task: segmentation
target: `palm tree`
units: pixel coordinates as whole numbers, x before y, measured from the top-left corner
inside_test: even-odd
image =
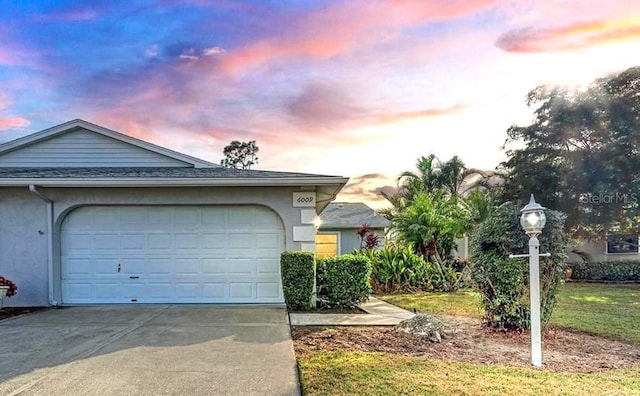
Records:
[[[444,191],[440,190],[435,193],[425,192],[418,192],[412,201],[396,214],[392,221],[391,230],[398,236],[398,240],[414,248],[415,252],[419,254],[432,263],[439,273],[442,281],[443,289],[447,292],[451,287],[451,277],[449,273],[445,255],[453,248],[455,238],[462,236],[467,227],[466,214],[460,206],[456,197],[447,196]]]

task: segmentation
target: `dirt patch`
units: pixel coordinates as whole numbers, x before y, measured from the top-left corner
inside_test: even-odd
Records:
[[[433,343],[421,337],[395,331],[394,327],[293,327],[292,332],[296,353],[302,355],[322,351],[359,351],[392,353],[401,355],[427,357],[451,361],[503,365],[519,367],[530,367],[530,333],[508,333],[489,330],[482,327],[479,319],[455,316],[437,315],[443,320],[455,325],[456,333],[438,343]],[[561,329],[548,329],[543,336],[543,366],[545,370],[558,371],[591,372],[640,366],[640,346]]]
[[[30,313],[42,310],[47,309],[47,307],[5,307],[0,310],[0,320],[12,317]]]

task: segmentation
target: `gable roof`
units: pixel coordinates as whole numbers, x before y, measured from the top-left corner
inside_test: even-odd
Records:
[[[356,228],[364,224],[368,224],[371,228],[384,228],[389,226],[390,222],[384,217],[376,212],[367,205],[361,202],[335,202],[329,204],[320,215],[321,224],[319,229],[328,228]]]
[[[60,166],[20,167],[0,166],[0,187],[10,187],[31,186],[71,188],[78,187],[196,187],[209,186],[224,187],[228,186],[265,187],[292,187],[294,191],[315,191],[317,195],[316,204],[316,213],[320,212],[333,200],[349,179],[345,177],[303,173],[231,169],[167,149],[99,126],[82,120],[74,120],[28,136],[0,145],[0,156],[63,134],[81,130],[87,130],[185,163],[185,166],[174,167],[156,166],[133,167],[129,166],[77,167]]]
[[[184,154],[114,131],[80,119],[76,119],[44,130],[0,145],[0,156],[62,135],[82,129],[88,131],[155,153],[169,158],[184,162],[188,166],[192,166],[198,168],[220,167],[220,165],[203,160]]]

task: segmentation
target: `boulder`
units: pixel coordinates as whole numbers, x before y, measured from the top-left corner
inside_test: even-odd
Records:
[[[423,337],[432,342],[441,342],[443,337],[449,336],[452,332],[451,326],[443,322],[443,321],[432,315],[426,314],[418,314],[412,318],[404,320],[396,326],[396,331],[401,331],[406,333]]]

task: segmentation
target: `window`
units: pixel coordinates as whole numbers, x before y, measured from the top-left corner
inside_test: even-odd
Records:
[[[337,256],[339,254],[338,245],[338,233],[324,233],[322,234],[317,234],[315,238],[316,248],[316,255],[318,258],[327,257]]]
[[[638,254],[638,235],[632,234],[607,234],[607,239],[606,254]]]

